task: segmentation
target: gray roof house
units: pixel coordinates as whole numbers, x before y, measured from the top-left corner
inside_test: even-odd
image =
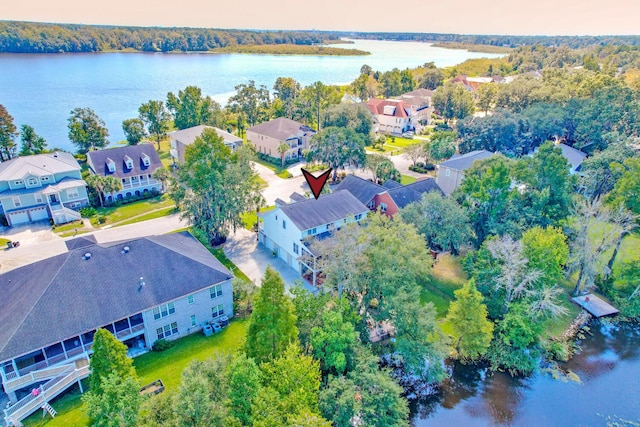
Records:
[[[562,143],[556,144],[556,146],[560,148],[564,157],[566,158],[570,165],[570,173],[574,174],[580,171],[581,165],[584,160],[588,155],[580,150],[579,150]]]
[[[64,223],[81,218],[80,214],[76,210],[88,204],[86,182],[82,179],[80,166],[72,154],[64,152],[55,152],[51,153],[17,157],[4,162],[0,163],[0,213],[5,216],[10,226],[51,219],[57,224]]]
[[[309,141],[317,132],[308,126],[296,121],[287,118],[281,117],[254,126],[247,129],[247,141],[250,141],[255,147],[257,153],[261,153],[278,159],[282,156],[277,150],[278,146],[284,143],[290,147],[284,156],[285,160],[296,160],[303,156],[303,151],[309,148]]]
[[[199,125],[181,130],[175,131],[169,133],[170,139],[170,152],[174,162],[180,164],[184,163],[186,147],[194,142],[197,137],[201,136],[201,135],[205,129],[214,129],[219,136],[223,139],[225,145],[233,151],[237,148],[242,145],[243,141],[239,136],[234,135],[215,127],[203,125]]]
[[[314,255],[307,246],[308,241],[313,238],[320,239],[330,236],[331,232],[341,228],[344,224],[354,221],[359,221],[367,215],[369,209],[348,191],[335,191],[330,194],[321,195],[318,199],[302,199],[295,197],[299,200],[288,204],[282,201],[277,202],[276,209],[260,214],[261,219],[259,227],[259,242],[288,264],[287,265],[303,275],[311,284],[315,285],[318,271],[308,259]]]
[[[150,192],[162,192],[162,183],[153,178],[154,171],[164,167],[154,145],[150,143],[131,145],[95,151],[87,152],[87,162],[90,172],[102,176],[113,176],[120,180],[123,187],[121,191],[110,194],[105,194],[105,202],[120,200],[127,197],[138,196]]]
[[[67,242],[68,252],[0,274],[0,290],[3,296],[0,307],[0,373],[5,391],[15,400],[15,391],[36,382],[52,378],[79,359],[86,359],[90,353],[96,328],[105,328],[128,346],[132,356],[143,352],[159,339],[174,339],[197,331],[206,322],[233,315],[231,273],[198,241],[187,232],[181,232],[97,245],[95,239],[83,237]]]
[[[459,186],[464,178],[464,171],[469,168],[476,161],[486,159],[496,154],[486,150],[476,150],[462,155],[458,154],[454,155],[450,159],[440,163],[437,167],[437,173],[436,182],[445,194],[449,195]]]

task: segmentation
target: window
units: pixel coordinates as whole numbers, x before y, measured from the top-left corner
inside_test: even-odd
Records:
[[[43,177],[42,176],[41,181],[49,181],[49,177],[47,176]]]
[[[362,218],[362,214],[358,214],[355,216],[355,220],[358,221]]]
[[[188,304],[193,304],[194,302],[194,295],[189,295],[188,298]]]
[[[148,155],[144,154],[143,153],[142,159],[144,166],[150,166],[150,159]]]
[[[212,299],[218,297],[222,295],[222,285],[216,285],[211,288],[210,289],[210,295]]]
[[[116,167],[115,163],[112,159],[108,159],[107,163],[107,167],[109,171],[109,172],[113,173],[116,171]]]
[[[223,315],[224,313],[224,308],[223,304],[219,304],[217,305],[212,307],[212,317],[215,318]]]
[[[35,196],[35,202],[38,203],[43,203],[43,199],[42,194],[37,193],[33,196]]]
[[[175,313],[175,309],[173,301],[169,303],[165,304],[158,307],[155,307],[153,310],[154,319],[157,320],[159,319]]]
[[[66,194],[67,192],[67,197],[70,199],[78,198],[79,197],[79,193],[77,188],[72,188],[74,189],[67,189]]]
[[[447,168],[445,174],[446,176],[450,176],[450,170],[451,169]]]
[[[28,179],[28,184],[29,186],[33,186],[38,185],[38,180],[35,178],[32,177]]]
[[[385,203],[381,203],[380,206],[381,213],[382,212],[386,212],[387,210],[387,205]]]
[[[21,201],[19,197],[13,197],[13,203],[15,207],[20,207],[21,205]]]
[[[19,180],[17,181],[15,181],[14,184],[17,185],[22,185],[23,183],[23,181]]]
[[[370,209],[374,209],[375,207],[375,202],[374,200],[370,200],[367,205],[368,208]]]
[[[286,229],[286,222],[284,219],[282,222],[282,228],[285,229]]]
[[[300,254],[299,253],[299,248],[298,244],[294,243],[293,244],[293,250],[296,255]]]
[[[156,329],[158,339],[163,339],[168,337],[172,335],[178,334],[178,330],[177,322],[172,323]]]
[[[197,323],[196,319],[196,315],[191,315],[191,326],[194,327],[195,327]]]

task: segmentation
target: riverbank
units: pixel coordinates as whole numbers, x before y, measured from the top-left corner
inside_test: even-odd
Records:
[[[277,45],[243,45],[229,46],[222,48],[217,48],[207,53],[232,53],[255,54],[286,55],[315,55],[338,56],[364,56],[371,55],[371,52],[358,49],[351,49],[335,47],[312,45],[279,44]]]
[[[475,44],[456,42],[435,42],[432,45],[433,47],[437,47],[449,49],[457,49],[466,50],[470,52],[488,53],[497,54],[507,54],[513,51],[515,49],[505,46],[499,46],[479,44]]]

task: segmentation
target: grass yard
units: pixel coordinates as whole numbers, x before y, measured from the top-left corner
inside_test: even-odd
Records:
[[[254,212],[247,212],[243,214],[242,213],[241,218],[244,226],[247,230],[251,231],[255,228],[253,228],[257,222],[257,214]],[[271,205],[273,206],[268,206],[260,209],[261,213],[275,209],[275,205]]]
[[[424,143],[424,140],[420,139],[411,139],[400,137],[387,137],[386,140],[385,145],[395,148],[405,148],[413,145],[420,144]]]
[[[167,390],[176,390],[180,383],[182,371],[193,360],[204,360],[212,356],[217,352],[231,352],[240,348],[244,342],[248,321],[244,320],[235,320],[223,331],[207,338],[201,333],[196,333],[177,340],[175,346],[162,352],[149,352],[134,359],[134,365],[138,374],[141,386],[158,379],[162,380]],[[44,426],[51,427],[63,427],[84,426],[88,425],[89,420],[85,413],[81,403],[79,390],[75,387],[68,392],[51,402],[58,414],[54,420],[48,416],[43,419],[40,411],[35,412],[32,416],[24,420],[24,425],[28,427]]]
[[[423,286],[420,299],[422,303],[432,302],[436,308],[438,319],[445,316],[450,303],[454,298],[454,291],[462,286],[468,280],[463,271],[458,257],[454,257],[450,255],[441,255],[435,262],[429,279]]]
[[[406,175],[401,175],[401,179],[400,183],[403,185],[407,185],[416,182],[417,179],[414,177]]]
[[[0,247],[5,248],[7,247],[7,243],[11,241],[10,239],[2,238],[0,238]]]
[[[114,226],[121,226],[148,220],[154,219],[173,214],[179,211],[175,207],[169,207],[158,210],[145,214],[114,224]]]
[[[170,153],[170,139],[171,138],[167,137],[160,141],[160,149],[158,153],[162,163],[166,167],[168,170],[173,163],[173,159]],[[153,143],[154,147],[158,147],[157,143],[154,140]]]
[[[91,218],[91,223],[95,226],[103,226],[130,219],[148,213],[152,211],[175,206],[174,201],[166,194],[165,194],[152,198],[131,203],[119,206],[105,207],[97,209],[97,215]],[[102,216],[106,217],[106,221],[102,224],[98,224],[98,216]],[[165,211],[165,215],[171,212]]]

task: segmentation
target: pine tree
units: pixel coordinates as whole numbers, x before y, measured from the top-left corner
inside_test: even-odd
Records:
[[[487,319],[487,309],[482,300],[482,294],[476,289],[473,281],[470,281],[460,289],[454,292],[456,299],[450,305],[447,317],[447,321],[451,323],[455,336],[457,340],[455,349],[458,357],[464,360],[474,360],[485,354],[490,344],[494,326],[492,322]]]
[[[247,334],[246,347],[247,356],[254,358],[257,363],[267,361],[277,356],[286,349],[290,342],[297,342],[298,331],[296,325],[296,319],[293,306],[289,298],[285,293],[285,288],[283,280],[277,272],[268,266],[263,279],[259,293],[256,299]]]
[[[127,347],[108,331],[104,329],[98,329],[94,335],[93,352],[90,362],[91,374],[89,379],[91,392],[100,396],[103,392],[102,385],[109,374],[116,373],[123,380],[128,377],[132,377],[136,378],[136,373],[131,360],[127,355]]]

